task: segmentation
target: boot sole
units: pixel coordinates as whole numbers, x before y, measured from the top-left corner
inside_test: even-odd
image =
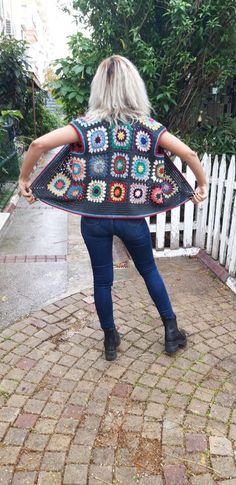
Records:
[[[105,351],[105,357],[107,361],[111,361],[116,360],[117,356],[116,350],[112,351]]]
[[[174,342],[166,342],[165,345],[165,349],[166,353],[171,354],[175,353],[179,348],[184,348],[187,344],[187,338],[185,338],[185,340],[182,339],[178,341],[178,340]]]

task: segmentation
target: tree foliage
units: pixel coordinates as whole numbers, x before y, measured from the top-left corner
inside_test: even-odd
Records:
[[[235,0],[195,0],[191,2],[187,0],[144,0],[140,2],[133,0],[117,0],[113,2],[106,0],[74,0],[73,5],[76,18],[90,30],[91,35],[88,39],[80,33],[71,36],[69,42],[71,53],[69,58],[57,60],[57,70],[58,80],[54,81],[54,95],[62,98],[69,117],[84,112],[87,105],[90,83],[99,62],[105,57],[114,53],[124,55],[134,62],[146,83],[150,99],[156,116],[171,129],[175,132],[187,133],[196,126],[203,94],[208,86],[217,86],[219,90],[224,87],[226,80],[234,73],[236,41],[235,35],[236,17]]]
[[[27,147],[35,136],[34,129],[34,122],[32,100],[32,72],[27,54],[27,48],[28,44],[24,41],[20,41],[8,36],[1,34],[0,37],[0,111],[20,120],[16,124],[18,128],[18,134],[22,135]],[[46,95],[46,91],[40,90],[35,93],[36,129],[36,135],[39,136],[60,126],[63,124],[62,120],[57,116],[49,112],[45,105]],[[3,143],[0,143],[0,151],[3,152]],[[21,116],[15,116],[20,110]]]
[[[30,68],[27,55],[26,54],[27,43],[24,41],[17,41],[12,37],[1,34],[0,37],[0,107],[6,109],[16,109],[23,110],[24,106],[25,93],[30,77]]]

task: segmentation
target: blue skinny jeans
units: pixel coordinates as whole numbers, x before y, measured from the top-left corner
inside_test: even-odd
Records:
[[[93,274],[94,290],[94,300],[101,327],[103,329],[114,327],[112,295],[113,275],[113,264],[112,253],[113,235],[117,236],[122,240],[134,262],[135,266],[142,277],[143,277],[149,293],[160,315],[164,317],[171,318],[175,317],[167,291],[163,280],[157,268],[153,255],[151,236],[146,219],[145,218],[135,219],[95,218],[81,216],[81,233],[87,248],[90,256]]]

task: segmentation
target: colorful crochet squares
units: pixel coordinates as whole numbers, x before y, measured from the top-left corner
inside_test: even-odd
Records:
[[[96,180],[89,182],[87,189],[87,200],[91,202],[93,202],[100,203],[104,201],[105,197],[106,187],[106,182],[104,181]]]
[[[78,200],[78,201],[83,199],[85,195],[86,184],[82,183],[81,184],[71,185],[66,194],[64,197],[65,200]]]
[[[129,161],[129,156],[126,154],[118,153],[114,153],[111,160],[111,175],[115,177],[127,177],[128,175]]]
[[[108,198],[109,202],[113,202],[115,203],[119,202],[120,203],[125,202],[127,191],[127,186],[125,183],[121,182],[111,182],[109,186],[109,193]]]
[[[144,184],[133,183],[130,187],[130,202],[136,204],[143,204],[146,200],[147,190],[147,186]]]
[[[87,132],[88,144],[88,149],[90,153],[95,153],[105,151],[108,149],[108,134],[107,130],[104,126],[100,126],[92,129]]]
[[[47,185],[48,190],[54,195],[57,197],[60,197],[64,195],[69,187],[71,183],[70,179],[62,172],[60,172],[53,176],[53,177],[49,183]]]
[[[165,179],[162,183],[162,187],[163,193],[166,199],[170,198],[171,197],[179,191],[177,183],[168,175],[165,175]]]
[[[105,155],[99,155],[91,157],[89,161],[89,175],[96,178],[99,177],[103,178],[107,176],[108,172],[108,167],[109,161],[108,156],[104,154]]]
[[[141,156],[134,156],[132,162],[131,174],[134,179],[146,181],[149,177],[150,169],[150,163],[149,159]]]
[[[153,164],[152,174],[151,178],[155,181],[162,181],[164,177],[164,160],[161,156],[160,158],[155,160]]]
[[[152,144],[152,140],[151,136],[148,131],[140,129],[137,129],[135,133],[135,147],[139,152],[146,153],[150,152],[150,151]]]
[[[122,149],[126,150],[130,149],[132,142],[132,134],[133,130],[131,126],[132,125],[130,125],[123,124],[118,126],[112,127],[111,132],[111,144],[114,149]]]
[[[140,120],[144,126],[145,126],[150,129],[154,131],[159,129],[162,125],[158,122],[152,118],[147,116],[144,116],[140,118]]]
[[[150,199],[153,203],[158,204],[163,204],[164,202],[163,194],[162,192],[162,188],[160,187],[154,187],[151,189],[150,198]]]
[[[68,160],[66,167],[68,171],[71,175],[73,180],[76,181],[80,181],[84,179],[86,175],[86,160],[83,159],[76,156],[71,155]]]

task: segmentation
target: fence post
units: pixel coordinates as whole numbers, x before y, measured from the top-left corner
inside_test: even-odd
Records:
[[[192,201],[191,200],[187,202],[186,203],[184,207],[184,222],[183,243],[183,248],[192,247],[193,243],[193,225],[194,209],[194,205]],[[188,165],[187,164],[186,177],[186,178],[189,183],[192,187],[194,189],[195,189],[196,181],[194,174]]]
[[[218,174],[219,163],[218,162],[218,155],[216,155],[215,158],[213,165],[212,175],[211,180],[211,189],[210,198],[208,203],[209,205],[209,213],[207,229],[207,236],[206,251],[209,255],[211,253],[212,245],[213,231],[214,223],[216,195],[217,188]]]
[[[197,226],[195,240],[195,244],[197,247],[204,248],[205,244],[206,224],[207,217],[208,201],[208,197],[206,200],[201,203],[197,205],[197,217],[196,215],[197,222]],[[211,155],[208,156],[207,153],[205,153],[201,164],[205,172],[207,180],[211,179],[210,178],[211,170]]]
[[[224,205],[223,222],[221,234],[220,246],[219,259],[220,265],[225,263],[227,247],[227,236],[229,228],[230,222],[231,207],[234,187],[235,173],[235,156],[232,156],[228,171],[226,182],[226,189]]]
[[[216,206],[214,226],[213,234],[212,255],[213,259],[217,260],[218,259],[218,255],[220,238],[220,224],[221,214],[223,199],[224,186],[226,170],[226,157],[224,153],[221,160],[219,173],[218,182],[217,193]]]

